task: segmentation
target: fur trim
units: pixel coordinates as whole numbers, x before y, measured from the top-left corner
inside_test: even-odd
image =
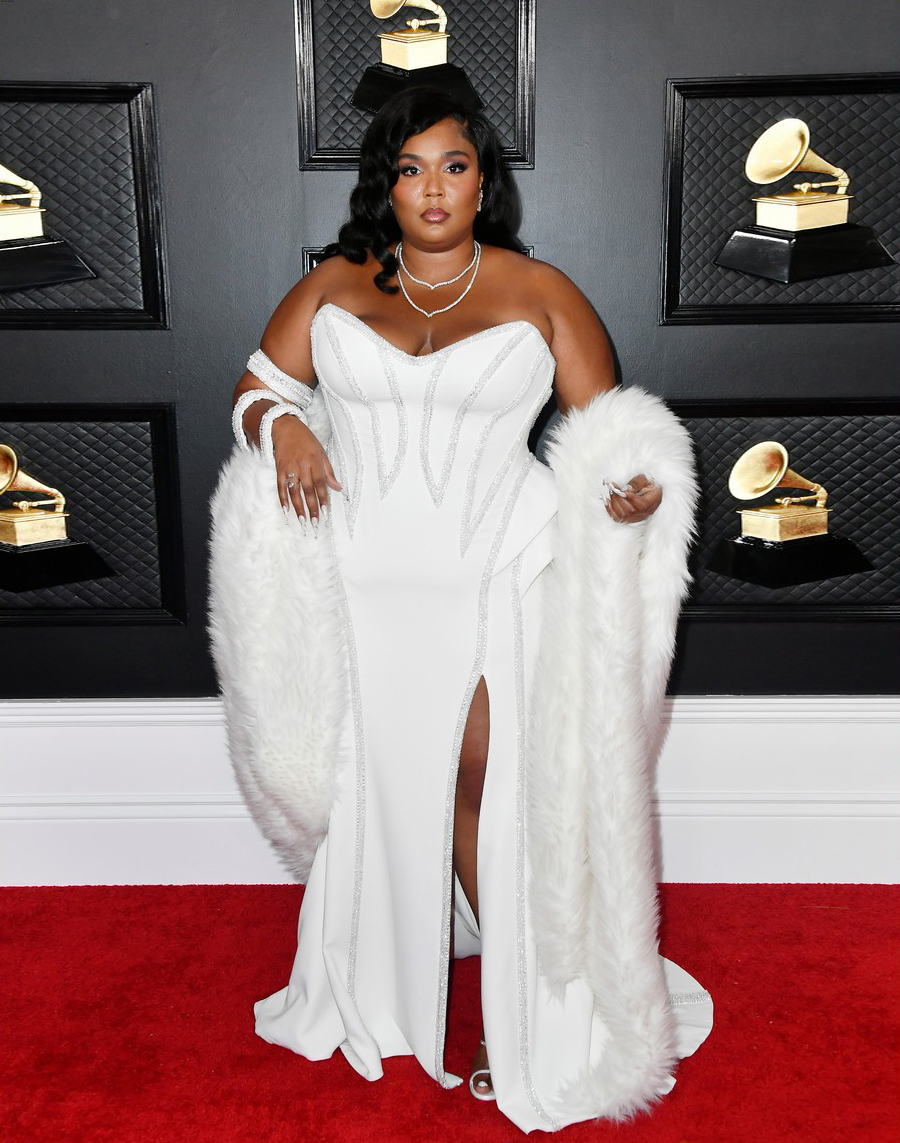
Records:
[[[325,831],[343,758],[339,741],[348,699],[345,646],[328,522],[320,527],[320,537],[304,536],[297,520],[285,521],[275,485],[273,469],[254,447],[248,453],[235,447],[222,470],[211,503],[209,636],[225,710],[229,752],[236,780],[254,820],[292,876],[304,883]],[[323,396],[317,387],[307,413],[310,426],[324,446],[331,438]]]
[[[676,1060],[673,1022],[657,946],[657,880],[651,812],[652,766],[666,679],[670,668],[678,611],[689,582],[685,561],[693,528],[696,488],[689,435],[663,402],[637,388],[602,393],[582,409],[574,409],[553,429],[546,456],[556,477],[559,507],[557,549],[550,567],[536,676],[559,684],[542,686],[540,699],[533,704],[529,733],[526,827],[532,872],[530,899],[541,972],[558,995],[571,980],[586,980],[612,1036],[600,1064],[574,1079],[564,1098],[590,1108],[590,1114],[625,1119],[660,1097]],[[605,513],[604,480],[624,484],[639,472],[652,473],[664,491],[660,507],[646,523],[619,525]]]

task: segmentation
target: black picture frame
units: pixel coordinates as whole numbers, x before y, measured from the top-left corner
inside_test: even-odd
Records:
[[[707,464],[702,440],[693,432],[701,495],[697,537],[690,556],[695,582],[682,613],[687,620],[791,622],[798,621],[896,621],[900,616],[900,602],[877,602],[875,597],[895,580],[893,595],[900,597],[900,584],[894,565],[900,564],[900,530],[890,527],[898,508],[888,497],[899,497],[900,469],[895,459],[887,472],[882,465],[883,458],[897,452],[893,445],[900,430],[900,407],[897,402],[883,399],[845,401],[813,400],[720,399],[716,400],[669,400],[668,405],[690,431],[696,419],[708,420],[712,444],[718,455],[713,463]],[[832,466],[844,476],[844,486],[832,482],[830,503],[845,509],[833,530],[860,540],[846,524],[852,496],[866,494],[869,515],[864,518],[862,505],[859,520],[870,519],[874,497],[885,497],[876,510],[880,545],[890,544],[890,557],[870,580],[849,576],[836,580],[832,599],[815,601],[815,584],[789,589],[762,589],[749,585],[745,594],[756,600],[742,599],[739,588],[729,602],[697,602],[697,587],[702,585],[702,561],[716,541],[739,533],[738,522],[722,528],[722,511],[710,513],[710,501],[727,497],[729,512],[737,510],[741,503],[728,497],[726,485],[730,464],[755,440],[735,435],[733,421],[760,420],[757,440],[768,439],[773,422],[791,423],[799,441],[804,441],[804,426],[834,422],[834,449],[839,447],[841,429],[847,430],[852,418],[859,422],[874,418],[889,419],[893,427],[879,426],[856,451],[857,456],[834,456]],[[804,472],[803,460],[788,461],[800,473],[829,485],[824,473]],[[840,585],[846,586],[854,578],[857,586],[841,595]],[[723,452],[730,451],[729,463],[725,464]],[[807,595],[813,602],[797,602]],[[867,584],[861,594],[858,584]],[[863,534],[862,549],[868,547]]]
[[[317,265],[321,258],[325,249],[324,245],[319,247],[302,247],[302,273],[304,277]]]
[[[66,160],[81,177],[88,169],[101,181],[108,172],[103,157],[105,122],[103,108],[120,104],[128,125],[132,179],[126,188],[116,181],[123,163],[117,139],[117,164],[110,165],[108,185],[99,184],[98,201],[105,195],[122,206],[116,218],[89,211],[65,214],[57,207],[52,220],[52,233],[68,240],[96,272],[121,285],[121,289],[109,288],[110,299],[98,300],[90,280],[17,293],[28,295],[28,306],[4,304],[4,299],[15,299],[16,294],[0,294],[0,326],[7,328],[53,329],[66,328],[169,329],[168,298],[158,139],[153,84],[140,82],[59,83],[55,82],[0,82],[0,116],[4,104],[87,104],[96,107],[96,115],[84,118],[81,132],[66,131]],[[41,170],[40,146],[49,138],[38,119],[26,137],[29,156],[24,156],[29,170]],[[11,150],[8,138],[3,160],[14,169],[23,161]],[[138,305],[115,304],[116,294],[138,297]],[[53,199],[44,185],[44,203],[49,206]],[[59,157],[50,154],[47,161],[59,162]],[[79,162],[79,147],[85,158]]]
[[[513,90],[503,93],[511,107],[510,124],[512,141],[501,148],[506,165],[514,169],[534,169],[535,13],[535,0],[489,0],[476,6],[478,19],[483,23],[485,41],[490,37],[492,24],[491,13],[494,8],[511,9],[515,19],[514,45],[495,45],[492,68],[486,66],[484,76],[474,69],[465,69],[472,84],[487,104],[497,75],[496,54],[506,49],[513,74]],[[338,170],[358,166],[359,146],[329,144],[321,139],[319,85],[316,72],[317,66],[315,32],[316,18],[326,12],[329,18],[340,21],[340,0],[294,0],[299,146],[299,169],[304,170]],[[379,62],[376,21],[364,4],[352,0],[353,8],[347,12],[347,19],[356,22],[353,43],[365,46],[356,67],[346,67],[345,56],[334,63],[341,68],[341,101],[353,116],[359,114],[348,104],[366,66]],[[460,64],[460,60],[451,47],[450,62]],[[492,107],[487,105],[486,114],[493,120]],[[455,12],[450,12],[452,37]],[[502,130],[504,124],[494,123]]]
[[[900,157],[892,111],[894,99],[900,92],[900,72],[875,73],[667,79],[665,159],[659,324],[710,324],[893,321],[900,319],[900,265],[787,285],[758,279],[712,265],[713,256],[735,225],[753,222],[751,196],[762,191],[744,178],[742,163],[748,149],[761,130],[781,117],[804,117],[806,107],[834,108],[833,115],[819,115],[811,141],[811,148],[833,163],[848,156],[829,155],[828,124],[860,147],[858,124],[868,106],[879,111],[872,128],[875,146],[866,145],[855,166],[847,160],[851,175],[864,174],[851,183],[851,221],[866,221],[867,201],[890,213],[888,227],[881,216],[876,217],[878,236],[894,256],[900,260],[900,213],[891,189],[895,157]],[[852,296],[860,274],[867,274],[861,300]],[[859,117],[852,116],[854,100],[859,104]],[[866,164],[874,173],[866,182]]]
[[[84,449],[91,447],[91,427],[111,421],[131,425],[148,423],[150,427],[149,469],[152,474],[149,491],[141,481],[132,480],[127,489],[137,497],[152,493],[152,512],[155,523],[155,547],[159,585],[158,606],[69,606],[63,605],[0,607],[0,617],[5,625],[32,626],[184,625],[188,621],[184,576],[184,549],[181,514],[175,403],[5,403],[0,406],[0,422],[18,424],[32,422],[80,425],[78,447]],[[102,465],[104,480],[116,481],[117,475],[107,460]],[[53,486],[53,478],[50,470],[29,474]],[[115,551],[109,549],[99,553],[115,564]],[[107,524],[106,532],[109,537],[113,530]],[[52,592],[58,589],[46,588],[42,592]],[[127,467],[121,469],[127,479]]]

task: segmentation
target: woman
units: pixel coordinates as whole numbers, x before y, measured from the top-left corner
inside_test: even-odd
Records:
[[[280,302],[234,395],[238,434],[270,456],[287,528],[303,530],[306,547],[330,544],[333,573],[322,581],[339,601],[348,702],[335,745],[346,763],[326,795],[328,831],[316,848],[300,916],[297,956],[289,985],[255,1005],[257,1033],[312,1059],[329,1057],[338,1046],[361,1075],[376,1080],[384,1056],[412,1053],[444,1087],[460,1082],[443,1065],[449,955],[481,951],[484,1030],[468,1084],[473,1096],[492,1100],[524,1130],[550,1130],[593,1115],[625,1116],[668,1090],[673,1059],[694,1049],[661,1030],[648,1071],[637,1084],[595,1073],[614,1024],[600,1016],[588,962],[592,933],[574,934],[559,958],[551,947],[564,928],[549,919],[560,907],[567,918],[587,910],[562,903],[565,878],[580,877],[577,855],[567,871],[547,872],[560,853],[551,836],[561,817],[543,833],[546,898],[532,918],[523,900],[539,849],[538,822],[552,800],[549,782],[528,780],[524,741],[550,691],[573,683],[552,669],[552,647],[540,665],[538,632],[555,603],[548,574],[560,543],[558,482],[527,450],[527,433],[552,392],[563,415],[588,408],[615,387],[606,333],[583,295],[561,271],[524,255],[514,233],[514,193],[490,125],[438,90],[418,88],[393,98],[374,119],[364,139],[349,220],[321,263]],[[252,669],[223,632],[233,607],[220,584],[242,552],[213,539],[213,643],[227,701],[240,706],[235,671]],[[592,491],[609,520],[638,532],[664,501],[660,484],[636,469]],[[661,1027],[653,901],[641,885],[643,956]],[[235,764],[252,808],[264,807],[276,780]],[[298,622],[299,640],[283,650],[276,687],[314,637]],[[251,749],[248,725],[230,711],[231,756]],[[307,386],[323,392],[327,422],[313,431],[314,409]],[[322,684],[319,672],[296,681],[310,702]],[[581,939],[587,961],[565,968]],[[289,831],[292,807],[283,801],[281,825]],[[217,531],[226,531],[220,488]],[[526,800],[536,827],[525,836]],[[552,726],[542,757],[555,751]],[[647,849],[646,820],[636,827]]]

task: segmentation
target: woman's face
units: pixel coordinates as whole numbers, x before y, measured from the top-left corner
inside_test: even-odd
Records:
[[[471,234],[482,181],[474,145],[463,136],[460,125],[449,117],[405,141],[398,157],[399,176],[391,192],[393,209],[404,239],[409,243],[427,249],[442,250],[454,246]]]

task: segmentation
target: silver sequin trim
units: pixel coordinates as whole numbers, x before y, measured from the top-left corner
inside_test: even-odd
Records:
[[[519,588],[521,568],[525,554],[520,553],[514,562],[511,574],[511,597],[514,626],[514,652],[517,768],[516,773],[516,919],[518,1031],[521,1075],[523,1086],[534,1112],[554,1130],[559,1130],[561,1125],[546,1112],[539,1099],[533,1083],[530,1066],[526,937],[525,848],[525,715],[524,650],[522,608]]]
[[[331,323],[326,321],[326,328],[330,343],[345,381],[358,399],[367,408],[371,421],[376,457],[376,467],[380,498],[384,498],[396,478],[401,466],[407,442],[407,415],[400,394],[393,368],[379,345],[378,350],[379,358],[386,374],[396,410],[398,427],[398,447],[390,472],[386,472],[383,437],[380,415],[376,402],[359,385],[344,352],[338,336]]]
[[[712,998],[710,993],[705,990],[697,990],[685,992],[669,992],[669,1000],[672,1005],[699,1004],[710,1002]]]
[[[452,891],[453,835],[456,784],[462,740],[467,716],[482,669],[486,643],[487,625],[487,602],[490,577],[511,515],[523,484],[537,458],[530,452],[524,459],[507,500],[487,558],[479,589],[477,631],[475,660],[459,713],[452,751],[445,806],[444,848],[443,853],[443,891],[438,1003],[435,1052],[435,1076],[442,1086],[451,1087],[444,1069],[443,1056],[446,1028]]]
[[[328,396],[342,409],[350,434],[355,458],[355,470],[352,490],[347,489],[346,474],[346,458],[343,452],[343,448],[339,445],[342,461],[342,473],[338,478],[345,493],[346,508],[346,522],[348,534],[352,538],[363,485],[363,458],[361,445],[355,423],[343,398],[324,383],[322,374],[318,367],[314,341],[313,343],[313,357],[315,371]],[[339,363],[341,359],[340,349],[330,323],[326,322],[326,334]],[[332,419],[332,432],[335,433],[335,427]],[[341,439],[335,434],[335,439]]]
[[[547,356],[554,360],[546,348],[535,360],[525,383],[511,400],[501,409],[492,414],[482,429],[474,451],[467,478],[467,484],[462,514],[460,536],[460,555],[464,556],[509,469],[527,437],[536,418],[552,390],[553,369],[532,405],[513,444],[497,471],[474,517],[472,512],[478,469],[487,439],[497,420],[518,406],[531,387],[537,370]]]
[[[298,404],[304,409],[308,407],[313,398],[313,388],[291,377],[274,364],[262,349],[258,349],[248,359],[246,368],[281,396]]]
[[[312,357],[315,371],[322,389],[325,408],[331,431],[330,447],[334,450],[335,456],[328,455],[338,481],[341,486],[341,495],[346,505],[349,505],[349,483],[347,479],[347,469],[346,458],[341,439],[337,431],[330,400],[333,396],[325,383],[321,379],[321,373],[318,365],[315,336],[311,338]]]
[[[378,351],[380,360],[387,378],[396,411],[398,430],[398,443],[394,461],[390,470],[382,480],[382,472],[384,461],[381,452],[381,438],[379,430],[376,440],[380,494],[382,500],[394,483],[404,461],[408,440],[408,423],[406,407],[401,395],[394,367],[383,347],[379,346]]]
[[[432,500],[436,507],[440,506],[448,484],[462,423],[469,409],[492,376],[502,363],[529,333],[530,329],[526,327],[510,338],[494,356],[457,409],[449,437],[440,477],[435,481],[429,458],[430,429],[437,383],[444,361],[433,371],[429,379],[424,400],[422,428],[420,439],[420,453],[423,472]]]
[[[386,349],[394,352],[409,362],[422,363],[444,354],[448,354],[459,347],[473,343],[512,327],[525,325],[534,330],[543,340],[543,336],[534,324],[523,319],[498,324],[477,332],[430,353],[418,355],[409,354],[376,332],[355,315],[332,303],[325,303],[317,312],[313,319],[313,326],[320,315],[327,309],[335,310],[357,328],[370,340]]]
[[[243,416],[249,406],[257,400],[269,400],[279,404],[278,394],[269,389],[253,389],[243,393],[235,403],[232,416],[232,427],[235,438],[240,448],[246,452],[252,451],[243,424]]]
[[[306,425],[307,419],[303,411],[297,405],[287,404],[282,402],[266,410],[261,417],[259,431],[260,450],[272,467],[275,463],[274,448],[272,437],[272,427],[274,420],[283,415],[289,414],[297,417]]]

